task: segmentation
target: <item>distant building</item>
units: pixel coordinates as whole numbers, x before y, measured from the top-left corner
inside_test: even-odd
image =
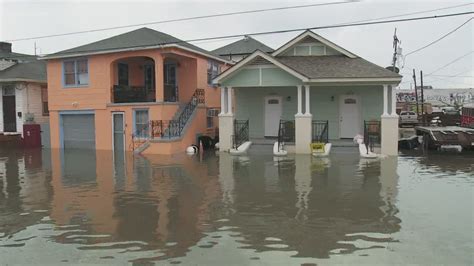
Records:
[[[259,50],[265,53],[272,53],[274,50],[268,46],[256,40],[249,36],[246,36],[245,38],[214,50],[212,52],[217,55],[233,62],[237,62],[241,60],[254,52],[254,51]]]
[[[426,88],[426,85],[423,92],[424,98],[424,102],[429,105],[433,107],[433,111],[436,111],[437,107],[450,106],[458,107],[463,105],[468,104],[474,103],[474,88],[466,88],[446,89]],[[402,110],[410,109],[416,108],[416,99],[415,90],[396,90],[397,98],[397,109]],[[421,105],[421,91],[422,90],[418,89],[418,100]]]
[[[42,124],[42,131],[49,131],[49,126],[48,124],[49,118],[46,73],[46,64],[42,61],[38,61],[36,56],[12,52],[12,44],[7,42],[0,42],[0,133],[15,134],[23,134],[23,123],[37,123]]]

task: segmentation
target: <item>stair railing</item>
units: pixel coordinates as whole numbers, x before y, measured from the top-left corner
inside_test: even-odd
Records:
[[[234,120],[234,133],[232,137],[233,143],[233,148],[236,149],[243,143],[247,141],[249,141],[249,120]]]

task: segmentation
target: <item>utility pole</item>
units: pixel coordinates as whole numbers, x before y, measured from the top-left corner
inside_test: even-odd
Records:
[[[37,52],[36,42],[34,42],[34,54],[36,57],[37,53],[36,50]]]
[[[420,75],[421,89],[421,103],[422,111],[423,121],[425,121],[424,114],[424,94],[423,77],[423,73],[424,72],[420,71]]]
[[[398,45],[400,42],[396,34],[397,30],[395,27],[395,29],[393,39],[393,45],[394,51],[392,61],[392,71],[395,72],[396,72],[395,69],[397,59],[398,49]]]
[[[416,108],[416,110],[417,115],[419,115],[418,99],[418,92],[416,82],[416,78],[415,69],[413,69],[413,76],[415,91]]]

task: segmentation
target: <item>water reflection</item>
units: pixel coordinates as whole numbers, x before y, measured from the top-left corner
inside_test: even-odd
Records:
[[[137,262],[155,261],[167,259],[177,263],[186,257],[193,257],[197,249],[216,249],[220,246],[232,253],[234,249],[251,250],[258,253],[266,251],[291,252],[291,257],[316,258],[328,258],[335,254],[345,254],[382,248],[398,241],[394,234],[400,231],[401,225],[396,204],[398,195],[397,158],[392,158],[376,161],[364,161],[352,153],[342,153],[323,159],[300,156],[282,158],[260,155],[245,157],[233,157],[227,154],[206,154],[191,157],[186,155],[141,157],[130,154],[119,155],[101,151],[27,151],[9,150],[0,153],[0,246],[9,247],[10,252],[0,254],[15,263],[15,252],[35,255],[35,245],[25,246],[33,238],[49,239],[43,245],[45,250],[69,250],[61,255],[49,257],[48,262],[75,261],[69,254],[79,252],[75,259],[85,256],[94,262],[119,258]]]

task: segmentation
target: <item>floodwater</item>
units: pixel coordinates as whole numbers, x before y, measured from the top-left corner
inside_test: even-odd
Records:
[[[0,150],[0,265],[39,265],[103,264],[120,265],[301,265],[354,264],[474,264],[473,222],[474,154],[406,154],[399,157],[373,161],[361,160],[355,151],[346,150],[334,151],[330,158],[318,159],[307,156],[294,156],[278,160],[263,154],[251,154],[246,157],[233,157],[227,154],[214,154],[140,157],[129,154],[120,156],[105,152],[41,150]]]

